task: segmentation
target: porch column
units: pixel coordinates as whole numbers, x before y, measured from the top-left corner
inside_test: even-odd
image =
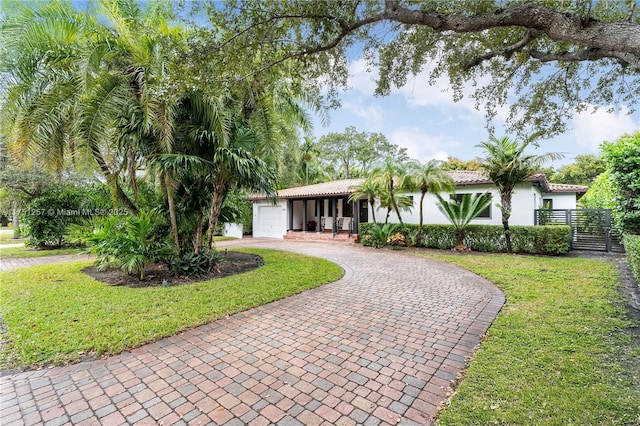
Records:
[[[303,222],[302,231],[305,232],[307,231],[307,200],[305,199],[302,200],[303,204]]]
[[[315,203],[315,207],[317,220],[316,231],[317,233],[321,233],[321,220],[322,212],[321,203],[324,203],[324,199],[320,199],[320,200],[316,199]]]
[[[334,236],[336,233],[337,235],[337,218],[338,210],[337,208],[338,200],[336,199],[333,204],[333,213],[332,228]]]
[[[288,202],[288,231],[293,231],[293,201],[294,200],[290,199],[286,202]]]
[[[359,201],[353,201],[352,210],[353,214],[352,221],[352,228],[353,234],[357,235],[359,234],[360,212],[359,205]]]

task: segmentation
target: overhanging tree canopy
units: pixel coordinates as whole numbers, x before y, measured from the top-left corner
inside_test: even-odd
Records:
[[[474,96],[478,108],[484,107],[489,118],[494,117],[499,107],[510,104],[509,122],[514,130],[527,134],[533,129],[551,135],[565,130],[565,120],[577,112],[594,107],[627,106],[632,112],[640,97],[640,14],[636,0],[559,2],[555,1],[430,1],[387,0],[306,2],[297,0],[285,0],[274,2],[229,2],[226,10],[216,7],[210,8],[212,16],[233,31],[225,42],[203,45],[202,49],[228,50],[236,53],[244,49],[259,49],[269,53],[247,73],[258,72],[297,57],[299,65],[292,68],[299,74],[324,77],[318,84],[326,86],[347,86],[347,50],[357,44],[364,44],[365,56],[380,72],[376,94],[387,94],[393,86],[402,87],[411,76],[424,70],[429,71],[432,83],[441,76],[448,75],[455,100],[463,96],[463,89],[470,81],[476,88]]]

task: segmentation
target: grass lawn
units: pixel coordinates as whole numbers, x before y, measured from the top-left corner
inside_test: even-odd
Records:
[[[23,244],[28,240],[25,238],[17,239],[13,239],[13,237],[12,237],[8,239],[0,239],[0,248],[2,248],[2,245],[15,244]]]
[[[2,227],[0,227],[0,241],[12,240],[14,236],[14,232],[12,228]]]
[[[494,283],[505,292],[507,301],[488,333],[488,337],[471,363],[449,406],[439,415],[439,425],[529,424],[541,425],[640,424],[640,353],[637,339],[633,344],[628,329],[633,325],[627,318],[616,289],[618,275],[614,266],[603,261],[584,259],[497,255],[426,255],[432,258],[457,264],[482,276]]]
[[[74,248],[69,248],[41,250],[32,248],[22,247],[2,247],[0,244],[0,258],[28,258],[49,256],[69,254],[75,254],[82,253],[84,249]]]
[[[85,261],[26,268],[0,273],[0,311],[9,330],[9,343],[0,349],[0,367],[6,368],[17,365],[33,366],[68,363],[90,355],[98,356],[116,354],[128,349],[228,315],[270,302],[339,279],[344,271],[337,265],[322,259],[282,251],[251,249],[238,250],[257,254],[263,257],[265,266],[246,273],[185,286],[136,288],[114,287],[101,283],[82,273],[80,269],[92,263]]]

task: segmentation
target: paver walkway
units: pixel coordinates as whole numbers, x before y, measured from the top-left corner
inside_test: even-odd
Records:
[[[80,254],[60,255],[26,258],[1,258],[1,251],[0,253],[0,272],[8,270],[26,267],[39,265],[81,260],[86,260],[91,258],[88,254]]]
[[[219,243],[219,247],[252,246],[289,250],[326,258],[339,264],[347,271],[340,281],[223,319],[107,359],[1,377],[2,424],[177,424],[282,425],[429,424],[440,403],[446,399],[446,389],[461,371],[503,304],[503,294],[491,283],[455,266],[412,256],[405,253],[324,242],[294,242],[252,240]]]

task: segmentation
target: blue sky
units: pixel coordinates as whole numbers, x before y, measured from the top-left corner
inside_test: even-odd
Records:
[[[369,70],[364,59],[353,59],[350,63],[349,89],[341,94],[342,108],[330,112],[331,123],[325,128],[318,120],[313,131],[317,139],[328,132],[341,132],[352,124],[358,131],[379,132],[384,134],[391,142],[408,149],[409,156],[424,162],[433,158],[445,161],[448,155],[469,161],[483,154],[475,145],[488,139],[484,112],[475,109],[474,100],[467,97],[454,103],[446,78],[441,78],[435,86],[428,85],[428,73],[424,72],[409,81],[406,86],[392,91],[391,95],[384,97],[374,97],[376,69]],[[609,113],[602,107],[595,113],[581,113],[569,123],[567,132],[551,139],[541,139],[539,148],[535,152],[564,152],[567,157],[552,164],[556,168],[572,162],[576,155],[599,152],[599,144],[606,140],[613,141],[623,134],[640,131],[640,112],[629,115],[622,111]],[[506,107],[495,120],[497,137],[501,137],[500,124],[506,115]]]

